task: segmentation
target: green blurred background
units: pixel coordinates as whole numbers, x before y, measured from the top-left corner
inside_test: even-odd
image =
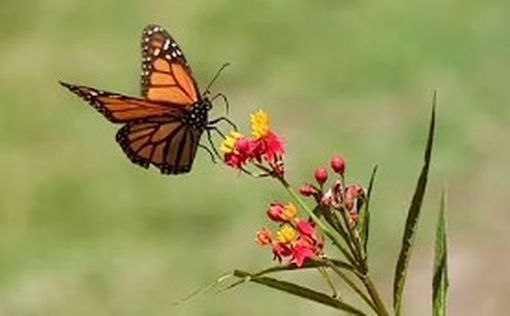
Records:
[[[510,306],[509,204],[510,174],[510,110],[507,93],[510,80],[510,1],[410,1],[398,0],[370,1],[238,1],[216,0],[205,1],[1,0],[0,9],[0,315],[310,315],[335,315],[334,311],[251,284],[220,295],[208,294],[175,307],[172,303],[235,267],[255,270],[272,264],[269,252],[253,245],[255,229],[267,224],[263,211],[270,200],[288,198],[276,184],[243,176],[220,165],[212,165],[207,154],[200,151],[192,173],[180,177],[162,176],[154,169],[146,171],[129,163],[113,139],[116,128],[87,105],[56,84],[61,79],[137,96],[140,65],[139,38],[141,30],[147,23],[159,23],[168,29],[183,47],[202,88],[222,63],[233,63],[213,88],[230,96],[231,118],[246,130],[249,112],[261,107],[271,113],[273,126],[288,141],[287,171],[295,186],[310,179],[317,164],[327,164],[331,153],[343,153],[348,159],[348,179],[366,184],[372,165],[381,167],[375,191],[371,251],[375,277],[389,301],[393,268],[400,241],[406,210],[420,166],[433,89],[438,90],[438,130],[430,185],[407,286],[406,305],[409,315],[429,315],[433,236],[439,193],[445,183],[448,188],[451,285],[449,308],[452,315],[498,315]],[[319,289],[324,286],[312,272],[299,278]],[[221,116],[223,106],[212,111]]]

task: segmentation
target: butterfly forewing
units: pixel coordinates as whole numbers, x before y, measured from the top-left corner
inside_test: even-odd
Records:
[[[86,101],[106,117],[109,121],[116,123],[123,123],[144,118],[156,116],[168,115],[173,117],[177,117],[181,115],[183,109],[173,108],[163,104],[149,101],[144,99],[128,97],[120,94],[102,91],[94,88],[61,82],[62,85]]]
[[[162,27],[155,25],[149,25],[143,30],[141,43],[142,51],[142,61],[141,92],[144,97],[151,100],[169,102],[182,106],[189,106],[199,100],[199,91],[186,60],[180,48],[176,42]]]

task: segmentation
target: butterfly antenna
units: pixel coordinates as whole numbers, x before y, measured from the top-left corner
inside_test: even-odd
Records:
[[[231,64],[228,62],[226,63],[224,63],[219,69],[213,78],[210,82],[205,91],[204,94],[205,95],[209,93],[210,93],[210,89],[211,87],[220,75],[223,70]]]

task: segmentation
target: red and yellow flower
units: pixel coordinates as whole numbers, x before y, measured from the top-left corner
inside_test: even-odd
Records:
[[[283,176],[283,157],[285,152],[283,140],[271,130],[269,122],[269,115],[262,110],[258,110],[250,115],[251,137],[247,137],[237,132],[233,131],[224,139],[220,146],[220,150],[224,155],[224,160],[226,164],[234,168],[242,170],[246,164],[250,162],[258,164],[257,166],[269,170],[273,173],[279,176]],[[266,164],[265,166],[260,164]]]
[[[263,228],[257,232],[256,242],[261,246],[271,245],[273,255],[275,260],[281,262],[285,259],[287,259],[286,263],[291,263],[295,264],[299,267],[303,265],[308,258],[315,258],[321,254],[323,246],[323,242],[318,237],[313,223],[307,220],[300,219],[297,215],[297,207],[292,203],[272,202],[268,208],[266,213],[270,220],[280,224],[279,229],[276,231],[274,240],[271,232],[267,228]]]

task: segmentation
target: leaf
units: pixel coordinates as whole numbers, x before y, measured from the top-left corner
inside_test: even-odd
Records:
[[[436,229],[435,254],[433,273],[433,316],[442,316],[446,315],[446,297],[449,284],[447,266],[447,234],[446,229],[445,206],[445,193],[443,189],[441,197],[438,221]]]
[[[417,228],[420,213],[423,200],[425,194],[433,144],[435,125],[436,94],[434,91],[431,117],[424,157],[424,164],[420,173],[412,200],[409,208],[403,236],[401,248],[395,270],[393,289],[393,305],[396,316],[401,315],[402,296],[406,278],[408,266],[411,255]]]
[[[347,312],[353,315],[367,315],[355,307],[354,307],[328,295],[294,283],[267,277],[258,276],[239,270],[235,270],[233,275],[248,281],[264,285],[268,287],[282,291],[295,296],[303,298],[340,310]]]
[[[370,204],[373,187],[375,181],[375,177],[377,172],[377,165],[375,165],[372,171],[367,191],[367,195],[365,204],[360,215],[360,236],[363,244],[363,248],[365,259],[367,256],[367,248],[369,237],[370,213]]]
[[[349,264],[340,260],[324,258],[325,259],[318,259],[314,260],[310,259],[305,261],[304,266],[298,267],[294,264],[278,265],[261,270],[255,273],[251,273],[252,276],[258,277],[273,273],[288,271],[307,269],[314,268],[325,267],[329,267],[333,265],[339,269],[342,269],[354,272],[355,268]],[[247,280],[240,280],[231,284],[224,288],[218,291],[221,292],[231,289],[240,285]],[[233,273],[228,275],[233,276]]]

